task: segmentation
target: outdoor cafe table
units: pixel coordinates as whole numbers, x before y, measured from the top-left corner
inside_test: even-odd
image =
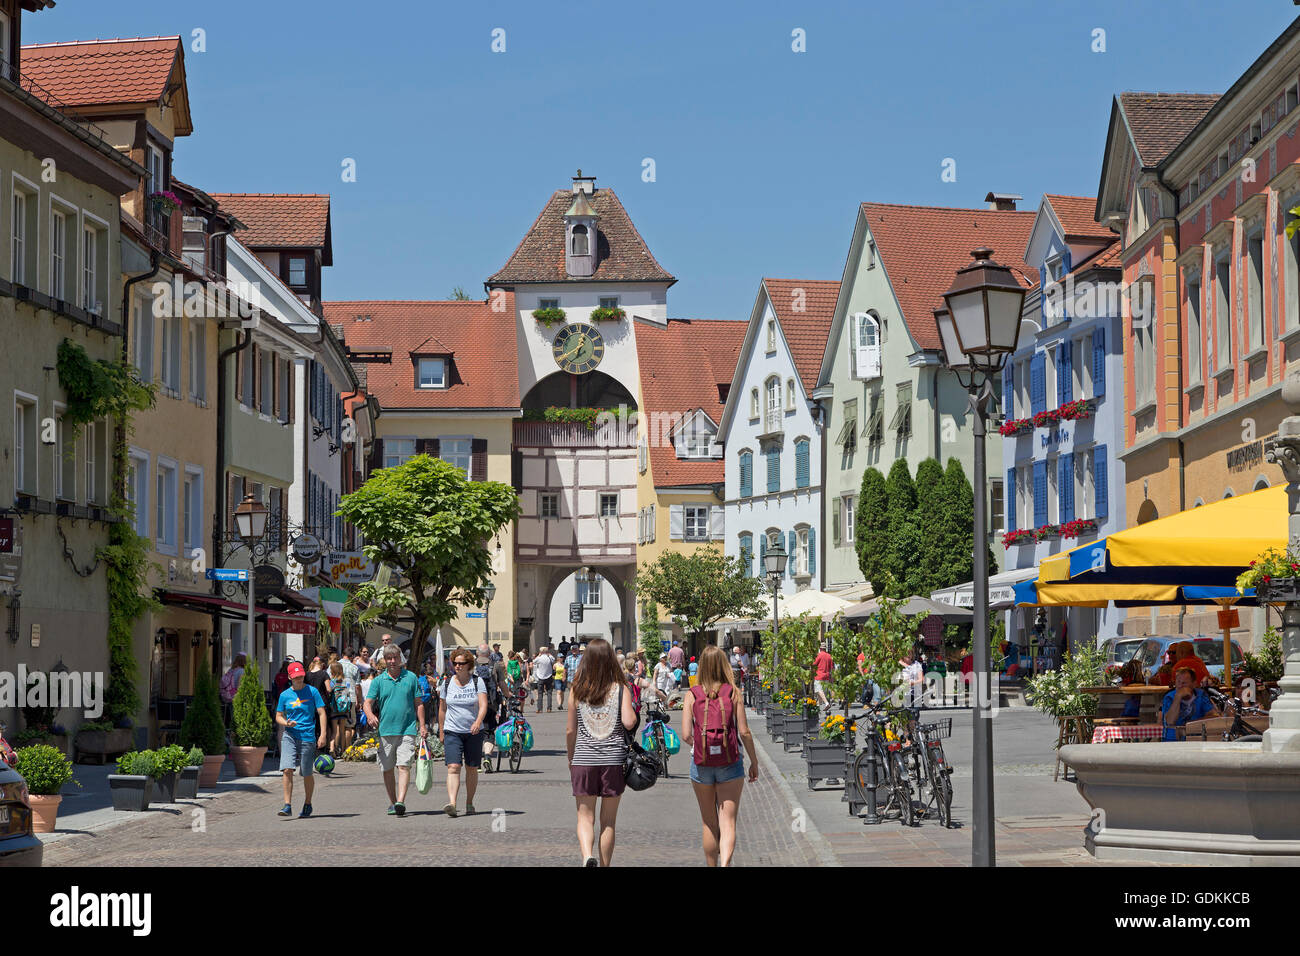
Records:
[[[1122,707],[1121,698],[1114,695],[1138,695],[1142,716],[1149,719],[1158,715],[1164,695],[1168,693],[1171,688],[1161,685],[1145,685],[1134,684],[1125,686],[1111,685],[1081,688],[1082,693],[1096,694],[1099,698],[1098,717],[1117,717]]]
[[[1095,727],[1091,743],[1097,744],[1102,743],[1156,741],[1164,740],[1164,727],[1159,724],[1140,724],[1136,725],[1105,725]]]

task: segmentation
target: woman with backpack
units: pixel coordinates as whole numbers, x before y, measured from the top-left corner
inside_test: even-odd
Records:
[[[346,676],[340,661],[335,660],[328,666],[332,690],[326,705],[326,711],[329,722],[331,751],[336,759],[340,758],[350,744],[350,739],[355,726],[356,684]]]
[[[729,866],[735,849],[738,808],[745,776],[744,760],[739,749],[742,742],[749,758],[749,779],[752,783],[758,779],[757,759],[740,690],[734,682],[733,672],[723,649],[710,645],[702,652],[697,683],[689,689],[688,705],[683,710],[682,740],[692,747],[691,778],[702,816],[704,852],[708,866]]]
[[[625,787],[623,766],[628,751],[627,732],[636,729],[637,715],[622,671],[609,641],[598,638],[588,642],[582,665],[573,681],[567,719],[566,742],[573,794],[577,804],[577,833],[580,851],[586,867],[611,866],[615,842],[615,825],[620,799]],[[600,798],[599,863],[596,857],[596,802]]]

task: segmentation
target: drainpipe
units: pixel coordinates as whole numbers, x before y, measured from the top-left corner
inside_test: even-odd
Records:
[[[1173,198],[1174,208],[1173,213],[1174,247],[1181,253],[1181,239],[1178,219],[1179,209],[1179,193],[1164,180],[1161,170],[1156,169],[1156,180]],[[1179,511],[1185,510],[1185,451],[1183,439],[1179,438],[1177,442],[1178,450]],[[1180,361],[1179,366],[1179,413],[1178,428],[1182,428],[1182,400],[1185,375]],[[1187,610],[1187,605],[1180,605],[1178,613],[1178,633],[1183,634]],[[1181,347],[1178,352],[1181,356]]]
[[[934,456],[942,466],[943,462],[940,456],[941,440],[941,418],[939,404],[939,370],[937,366],[932,371],[932,407]]]
[[[244,334],[243,341],[219,352],[217,375],[217,439],[216,446],[217,508],[212,533],[214,564],[219,567],[224,557],[222,546],[222,529],[226,527],[229,519],[226,513],[226,456],[225,421],[227,416],[226,371],[226,359],[246,349],[251,343],[251,329],[247,329]],[[220,634],[220,613],[213,612],[213,634]],[[220,596],[220,583],[213,581],[212,594]],[[254,564],[250,556],[250,568]]]
[[[827,430],[831,409],[829,404],[824,407],[819,399],[818,404],[821,438],[821,457],[820,473],[821,495],[820,518],[824,520],[827,510],[827,487],[828,447],[829,443]],[[823,591],[829,569],[827,562],[828,544],[829,534],[823,529],[819,546],[819,565],[824,586],[817,589]],[[819,520],[818,524],[823,524],[823,520]]]

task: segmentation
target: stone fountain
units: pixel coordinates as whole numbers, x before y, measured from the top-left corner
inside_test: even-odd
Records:
[[[1284,604],[1282,640],[1285,673],[1279,683],[1281,695],[1270,710],[1270,724],[1261,743],[1225,742],[1134,743],[1118,745],[1073,745],[1062,748],[1061,756],[1077,774],[1079,791],[1093,809],[1085,844],[1097,859],[1236,865],[1300,865],[1300,601]],[[1281,422],[1277,436],[1267,444],[1267,460],[1280,466],[1288,482],[1289,547],[1300,552],[1300,367],[1290,367],[1281,393],[1292,414]]]

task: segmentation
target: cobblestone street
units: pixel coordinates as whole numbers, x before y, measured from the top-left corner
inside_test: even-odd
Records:
[[[575,815],[563,753],[564,714],[530,716],[538,742],[519,772],[481,776],[476,816],[451,819],[443,814],[445,772],[439,763],[429,795],[410,792],[406,818],[388,817],[380,772],[374,763],[340,763],[330,778],[319,777],[311,820],[278,818],[279,776],[270,770],[257,780],[222,781],[223,796],[162,808],[122,822],[126,814],[113,814],[112,825],[65,837],[46,846],[46,865],[137,866],[272,866],[293,863],[306,845],[320,864],[382,862],[401,866],[446,865],[578,864]],[[737,866],[861,865],[970,865],[970,713],[956,710],[947,752],[955,767],[954,829],[944,830],[933,820],[906,831],[893,819],[873,828],[849,817],[839,789],[824,785],[810,792],[799,753],[785,753],[762,732],[755,735],[761,751],[761,780],[744,788]],[[1051,722],[1031,710],[1002,710],[995,725],[998,864],[1005,866],[1097,865],[1082,847],[1088,809],[1072,782],[1052,782]],[[702,862],[698,811],[688,777],[687,755],[673,757],[672,776],[645,793],[627,793],[619,810],[617,865],[695,865]],[[301,807],[301,784],[297,786],[295,812]],[[762,719],[751,712],[756,731]]]

